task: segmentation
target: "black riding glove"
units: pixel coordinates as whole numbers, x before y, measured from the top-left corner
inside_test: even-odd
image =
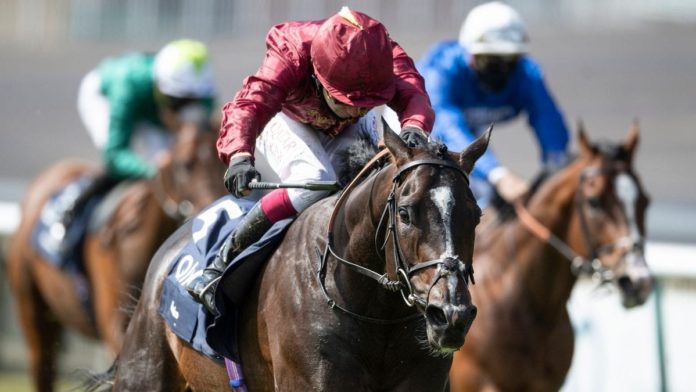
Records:
[[[411,148],[416,147],[427,145],[427,141],[428,137],[425,132],[418,128],[414,127],[406,127],[401,130],[400,136],[407,146]]]
[[[232,159],[224,176],[224,184],[228,191],[235,197],[240,198],[244,196],[243,192],[249,189],[248,184],[254,179],[259,180],[260,176],[253,164],[252,158],[249,156],[241,156]]]

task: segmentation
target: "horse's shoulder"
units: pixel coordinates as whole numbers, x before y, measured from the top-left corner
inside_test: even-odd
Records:
[[[287,249],[286,247],[296,248],[301,243],[310,244],[313,242],[319,242],[323,239],[327,232],[329,219],[330,219],[336,199],[335,195],[330,197],[323,199],[309,207],[300,214],[291,225],[280,244],[280,248]]]
[[[319,225],[319,228],[325,228],[333,211],[337,196],[333,195],[323,199],[309,207],[302,213],[301,213],[293,224],[293,226],[305,226],[315,228]]]
[[[192,227],[192,220],[188,220],[169,236],[158,248],[149,263],[143,288],[143,292],[148,291],[149,297],[148,301],[153,301],[158,302],[161,289],[162,283],[171,269],[178,256],[188,243],[191,237]]]

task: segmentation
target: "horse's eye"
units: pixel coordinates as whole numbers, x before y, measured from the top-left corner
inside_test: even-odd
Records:
[[[407,224],[407,225],[411,223],[410,215],[409,211],[407,207],[399,207],[398,211],[400,219],[401,219],[402,223]]]
[[[600,197],[596,196],[595,196],[587,199],[588,204],[591,208],[595,209],[599,209],[603,206],[602,205]]]

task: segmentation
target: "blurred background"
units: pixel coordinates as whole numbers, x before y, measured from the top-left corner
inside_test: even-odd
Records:
[[[520,0],[508,2],[525,18],[531,35],[531,53],[543,67],[548,84],[574,133],[581,118],[592,138],[619,140],[625,136],[633,119],[639,119],[642,132],[636,167],[652,200],[648,218],[648,261],[660,278],[660,289],[640,310],[622,311],[615,292],[595,289],[588,281],[579,284],[570,304],[577,335],[576,354],[565,391],[617,391],[696,390],[691,374],[696,358],[696,245],[696,105],[696,2],[686,0]],[[156,51],[167,42],[180,37],[198,38],[209,44],[220,93],[219,107],[232,97],[245,77],[257,70],[264,52],[264,37],[271,25],[287,20],[323,19],[347,4],[382,21],[395,38],[416,61],[432,44],[444,39],[456,39],[462,21],[469,10],[481,1],[433,0],[310,1],[297,0],[0,0],[0,234],[4,249],[19,217],[18,203],[29,181],[46,165],[68,156],[98,161],[97,153],[81,124],[75,107],[79,80],[106,56],[141,50]],[[4,261],[0,263],[0,390],[22,390],[26,387],[26,356],[4,273]],[[491,146],[504,164],[530,179],[537,172],[537,150],[524,120],[496,127]],[[111,362],[109,355],[90,342],[69,334],[60,365],[68,389],[76,368],[105,370]]]

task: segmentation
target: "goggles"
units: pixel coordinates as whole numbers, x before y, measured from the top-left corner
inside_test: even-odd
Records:
[[[512,69],[520,60],[521,56],[516,54],[514,55],[506,55],[480,54],[478,55],[474,55],[474,61],[476,68],[481,69],[493,68],[500,69]]]

